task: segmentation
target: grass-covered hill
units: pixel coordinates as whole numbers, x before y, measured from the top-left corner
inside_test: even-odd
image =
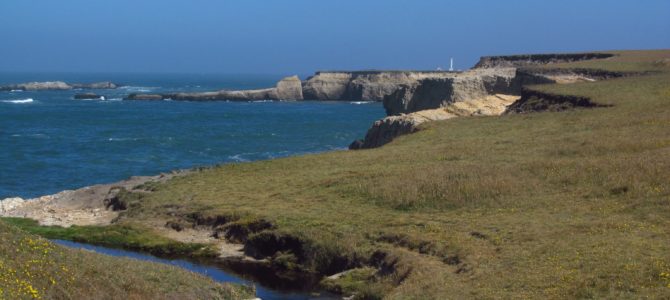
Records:
[[[22,231],[1,221],[0,224],[0,299],[251,299],[254,294],[253,288],[218,283],[199,275],[170,266],[102,255],[82,250],[68,249],[54,244],[44,239]]]
[[[343,151],[249,163],[218,166],[151,187],[152,194],[126,195],[129,207],[115,226],[145,228],[170,221],[187,224],[204,220],[219,220],[211,224],[231,240],[245,243],[246,254],[268,259],[279,268],[313,272],[325,275],[351,270],[337,279],[323,280],[324,287],[369,298],[412,299],[515,298],[670,298],[670,51],[616,51],[617,56],[608,59],[578,62],[551,67],[583,68],[642,73],[646,75],[591,82],[529,87],[550,94],[581,96],[609,107],[486,117],[460,118],[432,123],[416,134],[400,137],[382,148],[360,151]]]

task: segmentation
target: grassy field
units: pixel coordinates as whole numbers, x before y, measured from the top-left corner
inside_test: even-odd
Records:
[[[56,226],[40,226],[37,221],[23,218],[0,218],[4,222],[34,234],[50,239],[58,239],[105,246],[116,247],[148,253],[164,257],[181,257],[185,256],[194,257],[208,257],[217,255],[208,245],[190,243],[183,243],[171,240],[156,234],[152,234],[152,231],[140,226],[127,226],[121,225],[101,227],[99,226],[74,226],[67,228]]]
[[[219,216],[228,221],[223,228],[239,228],[250,253],[327,275],[350,268],[357,269],[336,280],[325,280],[323,286],[369,298],[412,299],[517,298],[670,298],[670,62],[670,51],[619,52],[613,59],[568,64],[564,66],[640,72],[655,71],[652,75],[578,84],[536,86],[531,88],[553,93],[583,96],[612,107],[489,117],[458,118],[432,123],[416,134],[400,137],[382,148],[360,151],[343,151],[249,163],[225,165],[175,179],[153,188],[157,191],[140,199],[120,219],[119,226],[142,226],[174,220],[188,222],[194,216]],[[249,224],[272,224],[259,229]]]
[[[4,222],[0,222],[0,295],[0,299],[251,299],[254,294],[253,288],[217,283],[205,277],[170,266],[102,255],[80,250],[68,249],[54,244],[44,239],[24,232]]]

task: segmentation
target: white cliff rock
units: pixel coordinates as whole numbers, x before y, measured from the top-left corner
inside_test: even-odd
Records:
[[[478,116],[495,116],[503,114],[506,111],[507,107],[519,99],[519,96],[498,94],[485,96],[478,99],[474,99],[467,101],[461,101],[453,103],[437,109],[433,109],[423,110],[407,114],[389,116],[375,122],[368,131],[364,140],[356,141],[350,145],[350,149],[363,149],[379,147],[390,142],[396,137],[418,131],[421,125],[427,122],[444,120],[457,117]]]
[[[8,198],[1,200],[0,201],[0,214],[4,214],[8,212],[12,211],[18,207],[22,206],[25,202],[25,200],[21,198],[15,197],[13,198]]]

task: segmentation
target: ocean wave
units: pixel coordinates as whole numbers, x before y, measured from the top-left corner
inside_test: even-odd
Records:
[[[248,162],[251,160],[241,157],[245,154],[238,154],[236,155],[228,156],[228,159],[232,161],[239,162]]]
[[[0,102],[8,103],[19,104],[23,104],[32,103],[35,101],[31,98],[26,98],[28,99],[24,99],[6,100],[0,100]]]
[[[25,91],[23,90],[17,89],[19,90],[15,89],[13,89],[9,91],[12,93],[23,92]]]
[[[275,101],[273,100],[253,100],[255,101],[251,101],[249,102],[258,103],[270,103]]]
[[[50,138],[48,135],[40,133],[37,133],[33,134],[12,134],[11,137],[24,137],[41,138]]]
[[[114,142],[133,141],[137,141],[141,139],[139,138],[115,138],[111,137],[113,138],[108,138],[107,141]]]
[[[108,100],[104,97],[106,96],[101,96],[97,98],[85,99],[77,99],[75,100],[82,101],[103,101]]]
[[[355,105],[370,104],[375,102],[373,101],[353,101],[349,103]]]

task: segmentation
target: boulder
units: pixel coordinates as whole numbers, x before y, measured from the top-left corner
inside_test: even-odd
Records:
[[[106,98],[103,96],[101,96],[94,93],[83,93],[79,94],[74,95],[74,99],[79,100],[103,100]]]
[[[137,100],[150,101],[154,101],[163,100],[163,95],[157,94],[142,94],[134,93],[129,95],[123,100]]]

